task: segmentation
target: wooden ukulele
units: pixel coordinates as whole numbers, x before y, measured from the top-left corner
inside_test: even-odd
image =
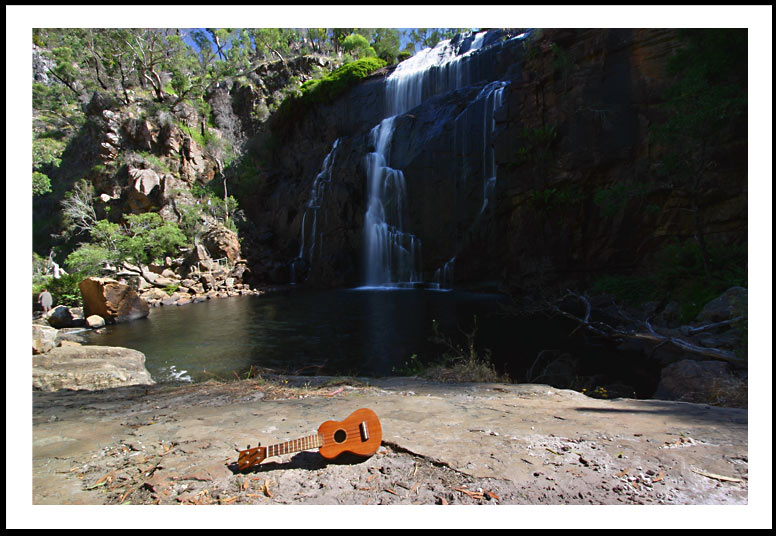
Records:
[[[382,434],[381,425],[377,416],[371,409],[362,408],[355,411],[343,421],[326,421],[320,425],[316,434],[277,444],[264,447],[260,446],[240,451],[237,464],[240,472],[260,464],[266,458],[315,448],[319,448],[319,453],[325,458],[331,460],[344,453],[351,453],[361,456],[370,456],[375,453],[381,444]]]

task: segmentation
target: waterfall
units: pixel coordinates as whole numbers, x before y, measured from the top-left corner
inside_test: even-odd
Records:
[[[424,49],[398,65],[386,81],[386,112],[388,116],[395,116],[406,112],[419,105],[429,97],[451,90],[466,86],[472,82],[471,67],[462,60],[481,48],[486,32],[481,32],[457,45],[450,39],[442,41],[433,48]],[[468,43],[468,49],[462,51]]]
[[[367,175],[367,207],[364,224],[365,278],[365,286],[383,286],[393,283],[413,283],[421,281],[420,266],[421,243],[417,237],[405,231],[406,213],[406,186],[403,172],[389,167],[390,149],[394,128],[393,124],[395,117],[391,116],[385,119],[370,131],[370,138],[375,151],[368,154],[366,159]]]
[[[493,146],[493,135],[495,131],[495,112],[503,104],[503,91],[508,83],[500,81],[496,81],[486,85],[474,101],[484,101],[484,109],[481,113],[482,117],[482,155],[483,201],[480,214],[485,211],[495,189],[497,170],[495,159],[495,150]]]
[[[322,247],[322,234],[317,234],[318,214],[323,203],[325,190],[332,179],[332,171],[339,140],[338,138],[333,144],[332,148],[325,158],[319,172],[313,182],[309,199],[304,209],[301,227],[300,248],[298,256],[291,264],[291,284],[297,284],[297,270],[301,269],[308,271],[312,264],[316,246],[316,241],[319,245],[319,252]],[[307,229],[306,224],[309,213],[313,216],[309,232],[309,244],[306,248],[306,233]]]
[[[396,117],[408,112],[433,96],[473,84],[479,81],[478,63],[468,60],[483,47],[486,31],[460,39],[444,40],[433,48],[424,49],[398,65],[385,81],[385,117],[369,134],[374,151],[366,155],[367,185],[367,207],[364,222],[364,255],[365,265],[364,284],[369,287],[411,286],[423,281],[421,240],[408,230],[407,188],[403,171],[390,167],[390,155]],[[495,124],[493,117],[496,109],[501,105],[505,82],[492,82],[483,88],[473,102],[482,104],[483,182],[483,201],[481,213],[485,210],[495,185],[496,167],[491,140]],[[435,273],[435,288],[451,288],[454,257]]]
[[[429,284],[429,288],[435,290],[451,290],[453,281],[455,257],[453,257],[444,264],[441,268],[437,269],[431,283]]]

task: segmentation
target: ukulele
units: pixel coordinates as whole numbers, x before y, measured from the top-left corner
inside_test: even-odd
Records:
[[[260,464],[265,458],[311,449],[318,448],[321,456],[329,460],[333,459],[346,452],[362,456],[370,456],[375,453],[381,444],[382,431],[378,416],[371,410],[364,407],[355,411],[343,421],[327,421],[321,424],[315,434],[297,439],[265,447],[259,446],[240,451],[237,464],[240,472]]]

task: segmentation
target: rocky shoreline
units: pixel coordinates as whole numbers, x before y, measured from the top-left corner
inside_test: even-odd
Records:
[[[81,283],[82,290],[89,284],[101,290],[84,292],[86,308],[55,307],[48,315],[33,314],[33,389],[49,390],[64,389],[99,389],[138,384],[150,385],[154,383],[144,365],[145,357],[134,350],[81,345],[85,341],[78,333],[88,329],[100,330],[107,322],[126,321],[148,315],[149,307],[183,306],[208,300],[250,295],[261,296],[278,288],[251,289],[247,284],[229,285],[231,290],[215,290],[202,294],[187,281],[180,283],[181,291],[155,299],[158,286],[148,287],[138,294],[128,284],[109,278],[90,278]],[[665,320],[660,320],[659,332],[646,320],[649,332],[639,332],[638,323],[628,316],[629,330],[611,328],[603,321],[616,322],[626,318],[618,307],[606,307],[606,302],[599,299],[592,306],[585,297],[576,296],[587,304],[588,312],[585,318],[576,317],[559,308],[558,312],[579,322],[581,327],[606,337],[605,328],[612,331],[608,335],[617,339],[623,348],[639,347],[644,354],[660,361],[663,369],[654,399],[701,403],[730,407],[748,407],[748,377],[747,356],[735,350],[745,344],[746,332],[735,325],[746,311],[746,289],[736,287],[729,290],[706,306],[691,325],[667,327]],[[89,314],[97,308],[103,316]],[[221,276],[220,288],[226,284]],[[143,368],[144,373],[137,373],[138,367]],[[594,324],[591,314],[599,319]],[[105,348],[101,359],[100,348]]]
[[[339,378],[270,377],[227,383],[212,382],[183,386],[135,386],[99,391],[36,392],[33,396],[33,504],[257,505],[320,504],[336,505],[419,504],[431,505],[586,504],[739,504],[748,504],[748,411],[677,402],[632,400],[594,400],[575,392],[542,385],[488,384],[443,384],[412,378]],[[264,445],[304,436],[325,420],[342,420],[358,407],[369,407],[378,414],[383,428],[381,449],[368,459],[345,458],[326,463],[313,449],[271,459],[243,474],[235,466],[238,451],[258,442]]]
[[[131,350],[77,344],[79,327],[52,328],[40,317],[32,329],[51,346],[33,357],[34,386],[32,396],[33,504],[250,505],[588,505],[749,504],[748,409],[667,400],[599,399],[541,384],[442,383],[416,378],[289,377],[269,374],[235,382],[209,381],[190,385],[156,384],[143,374],[143,355]],[[271,460],[244,474],[235,469],[237,451],[258,441],[264,444],[300,437],[327,419],[341,419],[358,407],[370,407],[380,415],[384,432],[381,448],[368,459],[343,458],[328,463],[312,450]],[[78,311],[68,312],[79,323]]]

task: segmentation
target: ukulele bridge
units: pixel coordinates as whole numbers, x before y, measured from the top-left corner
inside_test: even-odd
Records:
[[[362,421],[359,426],[362,441],[366,442],[369,438],[369,435],[368,426],[366,422],[367,421]]]

